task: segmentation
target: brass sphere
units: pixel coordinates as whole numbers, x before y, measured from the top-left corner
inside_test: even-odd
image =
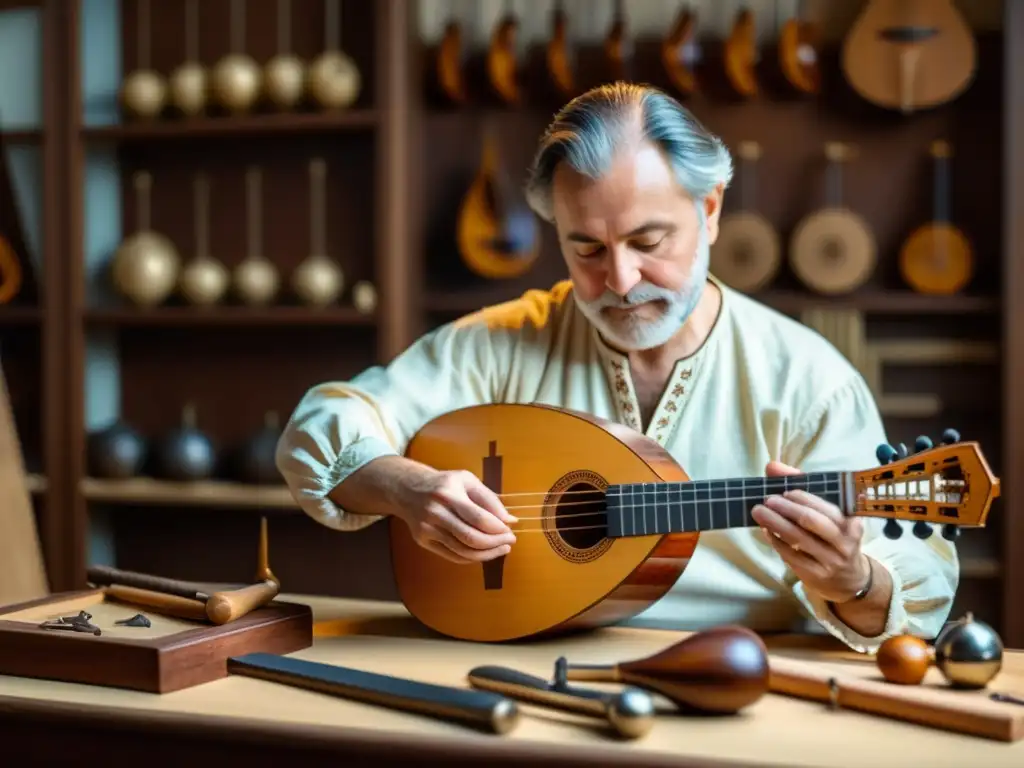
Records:
[[[311,306],[322,307],[335,301],[344,288],[344,276],[340,267],[332,260],[324,256],[311,256],[303,261],[296,269],[292,276],[292,288],[303,303]]]
[[[363,280],[356,283],[352,289],[352,300],[355,307],[360,313],[367,314],[371,314],[376,310],[377,304],[377,292],[375,287],[371,282]]]
[[[285,110],[293,108],[298,104],[304,94],[306,73],[304,62],[295,55],[279,55],[271,59],[265,64],[263,72],[263,90],[266,97],[273,105],[280,109]]]
[[[235,269],[233,275],[233,283],[235,292],[243,302],[249,305],[263,305],[273,300],[278,291],[279,285],[278,270],[268,259],[250,257],[243,260]]]
[[[180,266],[180,258],[176,249],[169,239],[155,232],[148,231],[138,233],[126,239],[114,254],[111,267],[112,281],[117,291],[138,306],[149,307],[162,303],[173,291],[177,283]]]
[[[231,112],[240,113],[248,111],[259,98],[261,85],[261,74],[259,66],[251,57],[240,54],[231,54],[219,60],[212,71],[211,90],[220,105]]]
[[[310,94],[315,102],[325,109],[335,109],[347,107],[356,101],[361,88],[361,75],[353,59],[342,52],[327,52],[316,59],[310,66],[307,72],[307,86]]]
[[[163,77],[154,71],[150,70],[137,70],[129,75],[123,82],[121,92],[121,99],[124,106],[134,116],[144,118],[152,118],[158,116],[164,108],[167,100],[167,85]]]
[[[227,290],[229,283],[229,275],[227,269],[218,261],[209,257],[197,257],[188,264],[183,271],[179,283],[179,289],[182,295],[189,303],[199,306],[210,306],[219,302]]]
[[[206,70],[200,65],[196,63],[184,64],[172,73],[168,82],[169,88],[170,104],[187,116],[195,116],[202,113],[206,107],[208,91],[208,79]]]

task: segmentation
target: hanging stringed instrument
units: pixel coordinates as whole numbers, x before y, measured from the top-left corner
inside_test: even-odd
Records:
[[[489,84],[494,92],[505,105],[518,106],[523,99],[519,77],[519,65],[517,47],[517,40],[519,23],[512,7],[512,0],[505,0],[505,10],[494,29],[490,41],[486,57],[486,68]]]
[[[723,51],[725,72],[728,81],[737,95],[746,98],[752,98],[760,92],[756,69],[759,57],[753,13],[745,2],[736,16],[729,35],[725,42]]]
[[[754,293],[766,286],[776,274],[781,264],[781,247],[778,232],[762,214],[756,212],[756,171],[762,148],[757,142],[745,141],[740,144],[738,154],[740,159],[739,176],[739,210],[727,212],[720,218],[718,238],[710,249],[710,268],[713,274],[735,290]]]
[[[851,292],[865,283],[874,271],[877,258],[877,245],[874,237],[864,218],[842,203],[842,168],[853,155],[853,147],[837,142],[829,142],[824,146],[827,161],[826,180],[826,206],[805,217],[794,230],[790,245],[790,264],[795,274],[805,285],[821,294],[832,295]]]
[[[906,283],[919,292],[929,294],[953,294],[963,289],[973,276],[974,258],[972,246],[965,234],[951,221],[951,183],[950,160],[953,151],[947,141],[935,141],[930,148],[934,163],[934,196],[932,220],[915,230],[903,244],[899,260],[901,274]]]
[[[884,108],[897,109],[905,114],[950,102],[964,91],[972,81],[977,67],[977,48],[973,33],[952,0],[869,0],[845,37],[841,57],[843,74],[855,92],[867,101]]]
[[[465,58],[463,47],[463,37],[461,25],[450,8],[442,37],[437,49],[435,63],[435,76],[438,87],[444,97],[453,104],[462,105],[466,103],[468,98],[464,67]]]
[[[820,91],[821,81],[819,46],[821,37],[819,27],[805,17],[805,0],[799,0],[796,14],[788,19],[781,28],[778,43],[778,58],[781,71],[788,84],[799,93],[813,95]]]
[[[546,47],[546,62],[547,72],[553,86],[561,97],[567,99],[573,98],[577,92],[574,74],[575,54],[569,39],[568,20],[564,7],[564,0],[556,0],[552,12],[552,28],[551,37]]]
[[[976,442],[962,442],[951,429],[943,437],[951,442],[934,447],[927,437],[918,438],[919,452],[893,460],[896,448],[879,446],[880,467],[815,472],[796,476],[693,480],[658,442],[623,426],[578,412],[537,404],[496,404],[463,408],[434,419],[413,436],[404,455],[438,469],[471,471],[496,493],[519,522],[511,525],[517,539],[509,554],[480,565],[456,564],[418,545],[405,522],[393,517],[389,521],[392,566],[401,600],[412,615],[433,630],[450,637],[477,642],[511,641],[616,623],[644,611],[669,591],[684,571],[702,533],[757,526],[750,512],[769,495],[801,488],[837,505],[844,515],[895,519],[942,526],[943,537],[953,538],[961,526],[984,527],[993,500],[1000,495],[1000,485]],[[898,523],[893,523],[893,536],[907,535]]]
[[[501,161],[498,138],[493,127],[489,126],[484,129],[482,157],[479,169],[463,200],[458,214],[456,240],[462,260],[472,272],[489,279],[501,279],[517,277],[525,273],[532,267],[540,252],[540,233],[537,219],[507,174]]]
[[[624,0],[615,0],[613,19],[603,43],[604,58],[609,72],[610,81],[630,80],[633,66],[634,46],[630,36],[624,6]]]
[[[698,85],[696,73],[696,67],[701,57],[701,51],[697,35],[697,15],[688,0],[685,7],[680,10],[667,36],[663,39],[660,50],[662,65],[672,85],[681,96],[689,96],[696,92]]]

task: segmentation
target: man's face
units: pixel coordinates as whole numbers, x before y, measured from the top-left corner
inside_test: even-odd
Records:
[[[560,164],[554,176],[553,193],[554,215],[561,249],[568,266],[578,304],[584,314],[609,342],[627,351],[649,349],[665,344],[681,329],[700,299],[707,277],[710,245],[717,239],[721,189],[709,196],[702,206],[703,214],[676,181],[668,162],[655,146],[645,143],[622,152],[605,176],[594,181]]]

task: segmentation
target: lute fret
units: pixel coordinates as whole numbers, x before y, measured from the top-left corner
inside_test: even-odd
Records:
[[[819,472],[780,477],[621,484],[609,486],[606,492],[608,537],[619,537],[701,532],[756,526],[751,514],[753,508],[770,496],[798,489],[807,491],[843,508],[845,472]]]

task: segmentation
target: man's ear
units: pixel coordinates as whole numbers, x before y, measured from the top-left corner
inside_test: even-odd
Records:
[[[705,197],[703,203],[708,239],[708,244],[711,245],[716,242],[719,232],[719,222],[725,188],[725,184],[720,184],[715,187],[713,191]]]

